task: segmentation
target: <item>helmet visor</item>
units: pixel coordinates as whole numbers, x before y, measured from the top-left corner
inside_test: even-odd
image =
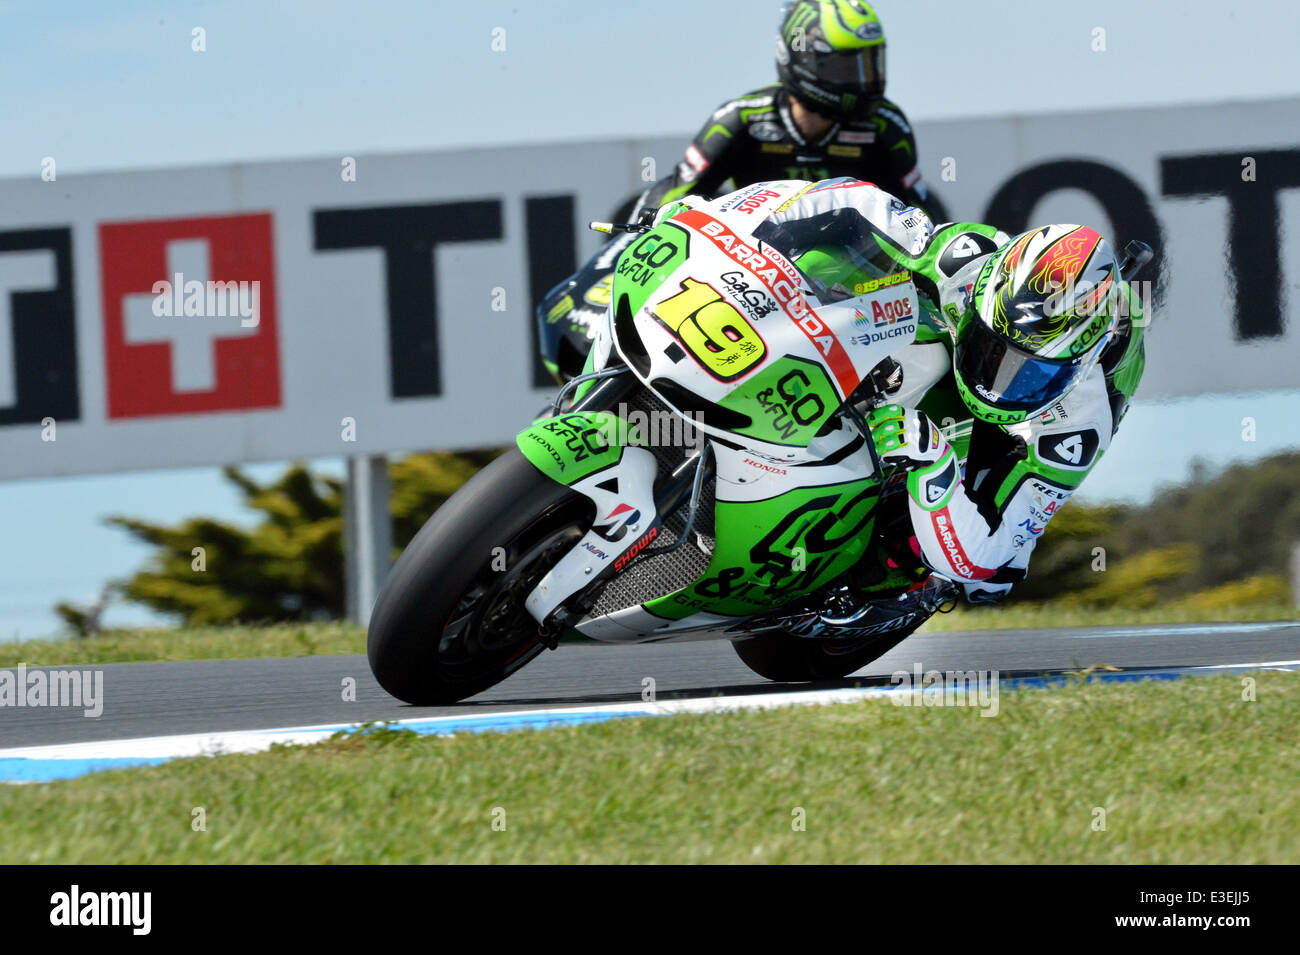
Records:
[[[825,81],[838,87],[864,91],[868,94],[882,94],[885,86],[884,46],[875,46],[849,52],[839,52],[822,55],[822,60],[818,65],[818,74]]]
[[[814,52],[807,54],[803,65],[813,73],[818,84],[839,93],[856,93],[868,99],[883,95],[885,87],[885,72],[884,45],[878,45],[845,52]]]
[[[1038,358],[1012,345],[976,318],[972,318],[963,330],[956,347],[955,362],[956,373],[968,387],[992,406],[1008,411],[1033,413],[1046,407],[1060,398],[1087,369],[1083,361],[1067,362]]]

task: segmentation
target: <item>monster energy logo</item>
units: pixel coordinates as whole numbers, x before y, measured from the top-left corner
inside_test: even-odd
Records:
[[[785,38],[790,48],[802,51],[804,47],[806,31],[811,22],[817,15],[817,9],[811,6],[801,6],[791,17],[787,22],[785,32]]]
[[[549,310],[547,314],[547,324],[553,323],[573,309],[575,303],[571,296],[566,295]]]

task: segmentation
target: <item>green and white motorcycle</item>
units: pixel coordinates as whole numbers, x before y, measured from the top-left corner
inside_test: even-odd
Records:
[[[877,518],[906,477],[883,472],[863,414],[898,387],[899,365],[889,356],[913,342],[920,324],[937,321],[896,257],[884,254],[872,226],[838,223],[815,243],[781,234],[765,216],[808,183],[765,183],[710,202],[665,210],[654,223],[614,227],[639,234],[618,260],[609,308],[582,375],[567,384],[552,413],[518,434],[517,445],[466,483],[424,526],[395,565],[374,607],[368,640],[370,666],[386,691],[412,704],[443,704],[464,699],[497,683],[570,634],[612,644],[728,638],[745,664],[773,681],[806,681],[847,676],[894,646],[955,595],[952,583],[894,562]]]

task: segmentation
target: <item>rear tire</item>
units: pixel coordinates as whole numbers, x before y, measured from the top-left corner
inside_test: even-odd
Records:
[[[385,690],[402,701],[417,705],[450,704],[482,692],[521,668],[544,649],[539,626],[522,605],[525,597],[549,569],[580,539],[592,522],[591,502],[541,473],[514,447],[475,475],[433,515],[411,542],[394,567],[377,600],[368,631],[368,657],[373,674]]]
[[[747,639],[733,641],[733,648],[742,661],[755,673],[775,682],[804,682],[835,679],[847,676],[883,655],[912,633],[921,623],[902,630],[864,638],[864,642],[819,640],[793,636],[782,632],[763,633]]]

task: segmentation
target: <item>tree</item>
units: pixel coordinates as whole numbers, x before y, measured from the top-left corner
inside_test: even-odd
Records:
[[[1198,480],[1165,489],[1145,507],[1069,502],[1049,524],[1031,559],[1029,579],[1013,588],[1012,600],[1042,600],[1070,596],[1071,602],[1102,606],[1148,604],[1217,587],[1268,579],[1285,570],[1291,547],[1300,537],[1300,454],[1288,453],[1214,473],[1201,468]],[[253,529],[198,516],[171,527],[117,515],[108,520],[156,548],[146,567],[119,586],[122,597],[180,617],[187,624],[339,618],[344,614],[341,481],[311,474],[304,465],[295,464],[275,481],[261,486],[237,469],[227,468],[224,474],[239,487],[248,506],[263,516]],[[415,454],[389,464],[395,558],[434,511],[499,451]],[[94,632],[103,601],[87,609],[62,603],[57,610],[78,633]],[[1098,548],[1104,549],[1104,571],[1098,561]]]
[[[1071,601],[1102,605],[1137,606],[1257,579],[1271,579],[1286,572],[1291,548],[1300,538],[1300,453],[1288,452],[1245,464],[1235,464],[1215,473],[1203,462],[1194,467],[1189,482],[1163,488],[1146,506],[1092,506],[1070,501],[1048,525],[1030,561],[1030,578],[1013,589],[1013,600],[1038,600],[1071,595]],[[1105,572],[1097,572],[1090,563],[1096,547],[1105,549]]]
[[[120,588],[120,582],[111,581],[104,585],[94,603],[84,606],[79,606],[66,601],[55,605],[55,611],[78,639],[83,639],[97,635],[101,629],[101,621],[103,614]]]
[[[122,597],[177,616],[188,626],[232,622],[332,619],[344,615],[343,482],[314,474],[299,462],[269,484],[260,485],[236,467],[223,472],[241,491],[245,504],[263,517],[251,530],[229,523],[199,516],[171,526],[115,515],[107,520],[157,548],[146,566],[122,584]],[[390,464],[395,558],[433,512],[470,477],[499,452],[415,454]],[[65,612],[64,617],[75,627],[78,622]]]

